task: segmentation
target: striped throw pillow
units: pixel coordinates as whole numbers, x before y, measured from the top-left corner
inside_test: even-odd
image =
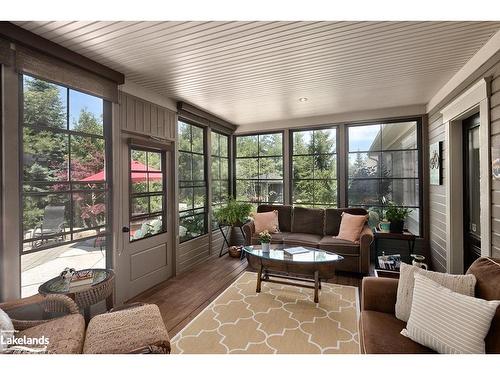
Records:
[[[415,274],[415,283],[411,311],[406,329],[401,330],[401,334],[415,341],[440,353],[451,354],[464,354],[469,353],[480,354],[485,353],[485,344],[484,340],[489,330],[493,318],[500,301],[488,301],[454,292],[444,287],[424,276],[419,274]]]

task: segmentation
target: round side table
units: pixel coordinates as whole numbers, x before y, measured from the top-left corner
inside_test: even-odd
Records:
[[[114,303],[114,282],[115,276],[113,271],[108,269],[91,269],[94,275],[92,284],[70,288],[70,284],[68,280],[64,280],[59,276],[52,279],[40,285],[38,292],[42,295],[53,294],[63,294],[73,299],[80,308],[84,310],[84,316],[87,323],[90,321],[90,307],[99,302],[105,300],[107,310],[112,310]],[[82,271],[90,270],[89,268]]]

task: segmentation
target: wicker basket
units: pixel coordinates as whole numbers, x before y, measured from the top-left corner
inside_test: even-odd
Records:
[[[232,246],[228,248],[229,257],[230,256],[234,258],[239,258],[241,257],[242,247],[240,246]]]

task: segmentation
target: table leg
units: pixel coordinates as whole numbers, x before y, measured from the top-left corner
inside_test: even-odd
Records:
[[[108,311],[112,309],[114,306],[114,293],[111,293],[106,299],[106,308]]]
[[[83,308],[84,314],[85,323],[88,324],[91,318],[90,307],[90,306]]]
[[[241,231],[244,242],[244,245],[246,245],[246,237],[244,232],[241,226],[240,227],[240,231]],[[240,259],[243,259],[244,257],[244,251],[242,250],[241,254]]]
[[[319,302],[319,284],[320,286],[319,277],[319,273],[320,272],[316,271],[314,273],[314,283],[315,281],[314,290],[314,302],[317,303]]]
[[[224,231],[224,227],[220,225],[219,224],[219,229],[223,237],[223,240],[221,248],[219,253],[219,257],[221,257],[227,253],[228,252],[224,253],[223,252],[224,247],[226,244],[229,248],[229,243],[227,239],[227,235]]]
[[[261,265],[257,275],[257,281],[256,292],[259,293],[261,292],[261,286],[262,278],[263,266]]]

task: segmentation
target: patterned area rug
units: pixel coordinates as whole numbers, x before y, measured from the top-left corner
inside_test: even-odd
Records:
[[[329,353],[347,354],[360,352],[358,327],[357,323],[359,310],[357,287],[323,283],[318,305],[313,302],[313,289],[262,282],[262,293],[255,293],[257,273],[245,272],[214,301],[172,339],[172,353],[177,354],[222,354],[233,353],[238,354],[247,353],[258,354],[277,353],[281,354],[290,353]]]

